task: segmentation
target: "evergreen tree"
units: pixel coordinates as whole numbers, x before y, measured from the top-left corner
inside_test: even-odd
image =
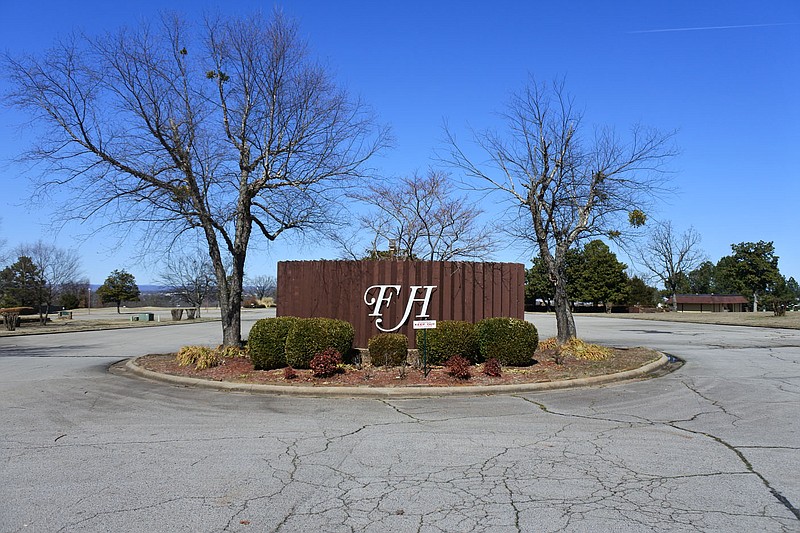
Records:
[[[140,292],[133,275],[123,270],[114,270],[106,279],[103,285],[98,288],[97,293],[100,297],[103,303],[107,303],[112,302],[116,304],[117,312],[120,313],[120,306],[123,301],[139,301]]]
[[[17,261],[0,272],[0,307],[26,307],[37,308],[41,302],[44,281],[41,273],[29,256],[19,256]]]
[[[709,261],[704,261],[695,269],[688,273],[688,283],[691,294],[710,294],[716,292],[715,285],[715,265]]]
[[[754,312],[758,310],[759,296],[764,294],[779,282],[780,275],[778,267],[778,258],[775,254],[773,242],[760,241],[756,243],[746,242],[731,245],[733,254],[720,259],[716,267],[716,280],[720,288],[725,292],[736,293],[750,297]]]
[[[659,296],[657,289],[648,285],[644,280],[637,276],[633,276],[628,283],[628,303],[633,306],[652,307],[656,307]]]
[[[615,303],[621,303],[627,301],[628,283],[628,278],[625,272],[627,265],[618,261],[616,256],[602,240],[593,240],[585,245],[583,249],[579,254],[580,261],[578,269],[574,265],[571,282],[572,287],[571,294],[574,299],[604,305],[608,313]]]
[[[605,304],[608,310],[613,304],[627,301],[628,279],[625,270],[627,266],[617,260],[616,256],[605,243],[599,240],[594,240],[585,245],[582,249],[570,249],[566,255],[567,268],[565,274],[567,285],[567,292],[570,302],[583,301]],[[526,302],[534,303],[536,299],[543,299],[548,305],[554,300],[555,286],[548,271],[541,258],[537,257],[533,260],[532,267],[526,271]]]

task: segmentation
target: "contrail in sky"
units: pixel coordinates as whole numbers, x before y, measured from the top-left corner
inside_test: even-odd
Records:
[[[761,24],[739,25],[718,26],[696,27],[678,28],[660,29],[646,30],[628,31],[629,34],[649,33],[672,32],[695,31],[711,30],[732,29],[746,28],[767,27],[776,26],[795,25],[800,24],[795,22],[790,22],[786,23],[773,23]]]

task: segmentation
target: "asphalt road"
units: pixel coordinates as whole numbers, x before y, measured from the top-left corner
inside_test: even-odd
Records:
[[[182,344],[218,343],[218,322],[143,329],[1,338],[0,352],[0,532],[108,531],[123,532],[313,531],[438,532],[471,531],[800,531],[800,332],[578,316],[576,321],[581,338],[616,345],[648,345],[686,359],[684,367],[661,378],[585,389],[484,397],[369,400],[286,397],[223,392],[155,383],[107,371],[110,364],[132,355],[175,350]],[[544,338],[554,333],[553,317],[532,317]]]

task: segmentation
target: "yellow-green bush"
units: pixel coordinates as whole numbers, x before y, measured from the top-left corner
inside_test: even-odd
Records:
[[[475,327],[481,359],[497,359],[503,366],[529,366],[534,364],[533,356],[538,344],[538,332],[533,324],[524,320],[513,318],[496,317],[484,319],[478,322]]]
[[[600,361],[608,359],[614,353],[611,349],[598,345],[586,343],[580,339],[574,338],[563,344],[559,344],[555,337],[544,340],[539,344],[538,349],[540,355],[552,357],[555,362],[560,364],[565,357],[572,357],[585,360]]]
[[[205,346],[185,346],[180,349],[176,357],[177,361],[180,366],[187,366],[194,365],[197,370],[201,370],[219,365],[221,358],[217,351]]]
[[[230,346],[220,345],[216,348],[216,352],[220,358],[226,359],[239,358],[249,358],[249,349],[245,346],[246,347]]]
[[[572,338],[566,343],[561,346],[562,355],[569,355],[578,359],[594,361],[600,361],[608,359],[613,353],[611,349],[594,344],[590,344],[576,338]]]
[[[462,356],[472,363],[479,362],[479,354],[477,338],[475,334],[475,324],[463,321],[458,321],[438,320],[436,329],[417,330],[416,335],[417,347],[422,357],[423,349],[423,339],[427,335],[426,343],[427,347],[427,364],[442,365],[446,360],[455,355]]]
[[[407,361],[408,347],[408,340],[405,334],[383,333],[370,338],[368,342],[368,346],[371,364],[374,366],[391,366],[391,367],[403,365]]]

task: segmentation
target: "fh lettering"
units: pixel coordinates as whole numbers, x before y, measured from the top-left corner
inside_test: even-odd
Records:
[[[421,309],[415,318],[429,318],[428,309],[432,292],[438,287],[434,286],[411,286],[409,295],[402,318],[397,325],[391,328],[383,328],[383,309],[391,303],[393,298],[399,299],[402,295],[402,285],[373,285],[366,290],[364,294],[364,300],[365,304],[371,307],[372,311],[369,316],[376,317],[375,325],[381,332],[392,332],[397,330],[408,321],[415,303],[421,304]],[[423,289],[421,296],[417,296],[420,289]]]

